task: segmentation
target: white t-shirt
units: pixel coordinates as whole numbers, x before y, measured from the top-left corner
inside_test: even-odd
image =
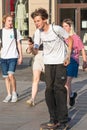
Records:
[[[14,58],[18,58],[18,53],[16,45],[16,42],[14,37],[14,33],[13,29],[7,29],[3,28],[2,31],[2,45],[1,54],[1,58],[6,59]],[[17,29],[17,41],[21,40],[22,38],[19,31]]]
[[[41,42],[43,43],[43,47],[44,59],[44,64],[62,64],[64,62],[65,54],[65,47],[64,43],[54,32],[52,28],[52,25],[50,25],[49,30],[47,32],[41,31],[37,29],[35,33],[35,36],[34,41],[35,47],[36,47],[38,48],[40,43],[38,41],[40,40],[37,40],[41,38]],[[58,34],[64,38],[68,38],[69,36],[69,35],[62,27],[55,25],[53,25],[53,27],[55,31]]]

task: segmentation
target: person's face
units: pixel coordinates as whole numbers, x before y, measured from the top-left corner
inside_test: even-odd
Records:
[[[44,20],[40,17],[42,16],[36,16],[34,19],[34,21],[36,28],[40,29],[44,29],[46,22],[46,20]]]
[[[22,0],[19,0],[20,3],[22,3]]]
[[[71,29],[71,26],[70,28],[69,24],[68,24],[64,22],[63,21],[62,27],[69,33]]]
[[[7,17],[5,23],[5,27],[8,28],[12,28],[13,26],[13,18],[11,17]]]

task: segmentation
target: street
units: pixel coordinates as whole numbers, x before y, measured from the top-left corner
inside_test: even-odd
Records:
[[[4,103],[2,102],[6,95],[6,90],[4,82],[1,75],[1,69],[0,72],[0,130],[39,130],[40,128],[40,124],[44,122],[49,121],[49,116],[47,107],[45,103],[44,90],[45,92],[45,83],[40,81],[38,94],[36,100],[36,104],[34,107],[30,107],[26,104],[26,100],[30,97],[31,93],[32,79],[32,69],[30,65],[29,67],[29,60],[31,60],[27,57],[25,57],[24,60],[23,64],[19,66],[17,66],[17,69],[15,74],[17,81],[18,103],[14,103],[8,102],[10,103]],[[82,70],[79,70],[79,74],[77,79],[76,77],[73,81],[72,85],[73,91],[76,91],[78,95],[76,99],[76,103],[74,107],[70,109],[69,110],[69,118],[70,116],[72,120],[69,123],[71,130],[86,130],[87,128],[87,72],[83,72]]]

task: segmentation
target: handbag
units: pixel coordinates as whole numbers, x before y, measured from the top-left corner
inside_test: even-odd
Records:
[[[41,81],[45,81],[45,72],[41,72],[40,79]]]

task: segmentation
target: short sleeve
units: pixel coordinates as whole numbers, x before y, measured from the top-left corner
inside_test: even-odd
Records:
[[[17,40],[18,42],[24,38],[22,37],[19,30],[17,28]]]
[[[39,29],[38,28],[35,32],[34,37],[34,48],[37,48],[38,49],[40,45],[41,41],[41,33]]]

